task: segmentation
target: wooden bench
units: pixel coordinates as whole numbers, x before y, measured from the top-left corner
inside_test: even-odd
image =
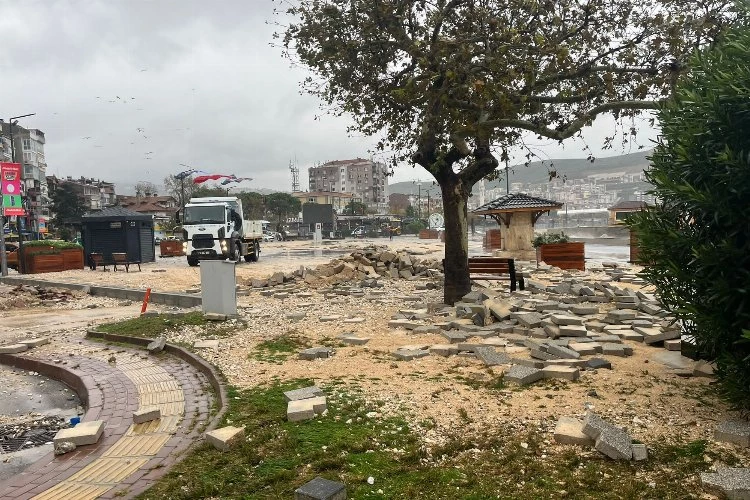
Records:
[[[88,264],[90,269],[95,271],[97,267],[102,267],[102,271],[107,271],[106,266],[115,264],[111,259],[105,261],[104,255],[96,252],[89,253]]]
[[[510,283],[510,290],[515,291],[517,287],[523,290],[525,285],[523,277],[517,275],[513,258],[503,258],[484,256],[478,257],[470,257],[468,260],[470,279],[497,280],[509,279]]]
[[[126,253],[112,253],[112,257],[114,262],[114,271],[117,271],[117,265],[125,266],[126,272],[129,272],[129,265],[137,265],[140,272],[141,270],[140,265],[140,261],[133,261],[129,260]]]

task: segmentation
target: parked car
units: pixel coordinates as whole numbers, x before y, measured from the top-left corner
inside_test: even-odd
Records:
[[[263,241],[265,242],[274,241],[277,239],[276,238],[275,234],[269,231],[264,231],[263,234]]]
[[[359,226],[353,230],[351,234],[351,236],[355,237],[356,238],[362,238],[366,235],[366,230],[365,226]]]

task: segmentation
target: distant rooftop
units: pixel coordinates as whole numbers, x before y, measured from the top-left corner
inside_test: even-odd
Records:
[[[641,201],[622,201],[608,208],[608,210],[640,210],[648,207],[648,203]]]
[[[507,194],[488,203],[472,211],[472,213],[479,214],[502,211],[530,211],[556,209],[562,208],[563,204],[559,202],[547,199],[535,197],[522,193],[516,194]]]

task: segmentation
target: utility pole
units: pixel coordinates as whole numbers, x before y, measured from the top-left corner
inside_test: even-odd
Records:
[[[3,276],[8,276],[7,263],[7,258],[5,245],[4,230],[5,220],[3,206],[2,210],[3,212],[0,216],[0,222],[2,226],[2,230],[0,233],[0,270]],[[31,113],[29,114],[21,115],[10,118],[8,123],[11,147],[11,162],[15,164],[15,152],[13,130],[14,120],[35,115],[35,113]],[[17,228],[19,239],[18,259],[19,261],[19,273],[23,273],[23,240],[18,217],[17,218]],[[20,176],[23,182],[23,175]],[[23,174],[23,169],[20,173]]]
[[[506,194],[509,194],[509,158],[506,158]]]

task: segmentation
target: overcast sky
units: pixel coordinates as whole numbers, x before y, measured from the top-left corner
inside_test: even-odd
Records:
[[[302,189],[307,188],[307,167],[326,161],[368,156],[375,139],[346,136],[347,119],[320,115],[317,98],[299,93],[298,83],[305,75],[303,68],[291,68],[279,49],[271,46],[274,3],[269,0],[223,0],[219,3],[193,0],[104,0],[100,1],[0,0],[0,117],[37,113],[19,124],[45,132],[48,175],[93,177],[115,182],[119,192],[127,192],[140,180],[160,184],[165,176],[184,170],[183,163],[210,173],[226,173],[254,179],[241,187],[291,190],[290,159],[300,166]],[[613,128],[609,120],[600,120],[585,136],[599,157],[632,152],[636,150],[598,151],[602,136]],[[571,142],[564,147],[549,143],[538,147],[541,157],[585,157],[581,142]],[[406,165],[397,169],[392,182],[429,178],[424,170]],[[640,143],[649,144],[650,130],[639,135]]]

